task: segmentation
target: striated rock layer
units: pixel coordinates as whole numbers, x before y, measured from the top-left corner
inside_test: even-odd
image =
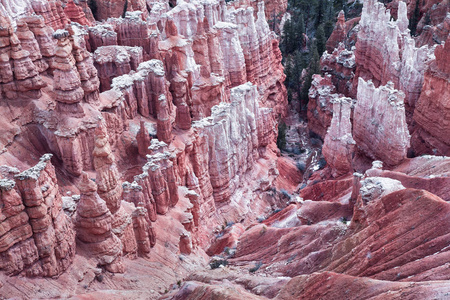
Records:
[[[426,153],[450,156],[450,138],[448,134],[450,127],[449,117],[450,111],[449,93],[450,87],[450,62],[450,36],[444,45],[437,46],[435,52],[436,59],[431,64],[425,74],[423,90],[418,100],[414,114],[414,119],[417,123],[418,127],[414,132],[412,138],[412,144],[417,153]]]
[[[333,117],[329,128],[325,137],[322,152],[327,162],[333,170],[333,176],[335,177],[346,174],[353,171],[351,163],[354,152],[355,142],[352,136],[352,125],[350,121],[351,108],[352,100],[349,98],[340,98],[333,101]],[[355,123],[356,127],[359,124]]]
[[[358,147],[364,151],[364,153],[374,159],[378,159],[390,165],[397,165],[406,157],[407,151],[410,145],[410,137],[407,126],[404,105],[404,94],[394,89],[391,81],[385,86],[375,87],[371,81],[366,82],[361,78],[359,79],[357,101],[354,112],[353,135]]]
[[[323,77],[319,75],[313,75],[313,80],[308,94],[309,100],[307,110],[308,124],[308,128],[323,139],[326,135],[327,129],[330,126],[333,114],[333,107],[332,100],[337,96],[335,87],[332,82],[332,77],[330,74]]]
[[[104,200],[99,197],[97,193],[97,185],[90,179],[86,173],[83,173],[80,187],[81,197],[78,206],[75,221],[77,233],[77,238],[83,243],[90,253],[96,257],[100,265],[105,266],[110,271],[114,273],[118,272],[123,274],[124,268],[122,261],[122,244],[120,240],[112,231],[112,214],[108,209]]]
[[[53,152],[67,202],[77,198],[73,194],[81,194],[78,206],[68,203],[76,228],[80,251],[92,255],[97,263],[112,272],[124,272],[123,257],[161,257],[161,244],[167,236],[157,234],[157,222],[165,224],[173,217],[184,230],[174,229],[176,242],[170,245],[170,254],[193,255],[209,245],[215,227],[220,225],[219,210],[224,211],[228,220],[238,221],[249,214],[254,216],[279,201],[266,196],[263,205],[248,202],[250,195],[266,193],[278,176],[276,153],[277,120],[285,116],[287,100],[277,36],[272,33],[266,20],[264,2],[253,7],[248,2],[238,6],[227,6],[224,1],[180,1],[173,9],[161,2],[128,1],[129,6],[123,18],[113,17],[119,11],[114,1],[97,1],[96,18],[107,20],[94,26],[85,1],[25,1],[20,4],[22,19],[10,23],[12,8],[2,19],[2,69],[1,94],[10,101],[20,98],[17,104],[7,106],[9,125],[2,129],[2,145],[1,162],[26,167],[38,154]],[[286,167],[284,174],[293,174],[297,182],[299,177],[292,163],[284,161],[279,167]],[[295,184],[284,176],[280,183],[292,190]],[[35,273],[40,276],[53,276],[63,271],[56,271]],[[95,185],[86,175],[96,177]],[[30,156],[22,159],[31,148]],[[238,197],[241,192],[249,196]]]
[[[52,154],[47,154],[42,157],[37,165],[21,173],[14,175],[18,170],[10,174],[11,179],[1,179],[0,184],[2,208],[0,222],[0,268],[8,274],[25,274],[29,276],[59,276],[69,267],[73,260],[75,253],[75,232],[71,221],[62,210],[62,201],[54,168],[50,161]]]
[[[416,49],[414,40],[410,36],[408,30],[408,22],[406,6],[406,2],[399,2],[397,21],[390,21],[390,13],[386,9],[383,4],[374,0],[370,0],[364,4],[356,46],[355,58],[357,66],[354,86],[358,84],[358,78],[360,77],[367,81],[371,79],[375,86],[386,85],[388,81],[393,81],[395,89],[402,90],[405,94],[405,102],[408,115],[408,122],[411,122],[412,113],[421,92],[425,70],[433,49],[426,46]]]

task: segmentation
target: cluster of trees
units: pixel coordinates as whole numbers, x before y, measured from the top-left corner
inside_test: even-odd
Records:
[[[291,18],[285,22],[281,36],[280,46],[283,56],[283,63],[285,67],[286,79],[285,84],[287,88],[289,101],[295,99],[299,101],[303,110],[305,109],[308,101],[308,93],[311,83],[313,74],[320,74],[320,65],[319,61],[322,54],[326,48],[326,42],[333,30],[336,22],[339,11],[344,10],[349,17],[359,13],[362,7],[356,0],[354,3],[348,4],[346,0],[288,0],[288,8]]]
[[[336,22],[338,13],[343,9],[347,18],[351,18],[360,15],[362,8],[362,4],[356,1],[349,4],[347,0],[288,0],[288,8],[291,18],[285,22],[281,35],[280,48],[283,55],[283,62],[285,69],[286,78],[285,83],[288,93],[288,99],[290,103],[293,99],[299,101],[301,110],[305,110],[308,102],[308,94],[312,81],[312,75],[320,73],[320,57],[326,49],[326,42],[333,30]],[[286,144],[286,131],[287,127],[285,123],[281,122],[279,126],[277,143],[278,149],[284,149]]]

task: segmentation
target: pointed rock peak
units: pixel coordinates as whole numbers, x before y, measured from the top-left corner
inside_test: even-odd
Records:
[[[96,139],[103,138],[107,138],[108,136],[107,129],[105,123],[102,121],[100,121],[96,129],[95,130],[95,135]]]
[[[340,22],[344,21],[345,23],[345,14],[343,10],[341,10],[338,15],[338,19]]]
[[[81,181],[79,187],[81,193],[84,194],[91,194],[97,191],[97,186],[95,182],[89,178],[88,174],[85,172],[83,172],[81,176]]]

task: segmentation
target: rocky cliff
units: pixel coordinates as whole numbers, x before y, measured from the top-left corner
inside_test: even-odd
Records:
[[[279,173],[269,158],[276,159],[277,120],[285,115],[287,98],[283,83],[284,78],[277,38],[271,31],[266,20],[264,2],[252,7],[249,3],[236,7],[218,1],[202,2],[180,2],[172,9],[162,3],[153,3],[149,9],[143,1],[131,1],[123,19],[123,2],[97,1],[96,19],[105,21],[94,25],[85,1],[21,1],[16,8],[9,3],[1,5],[2,71],[1,89],[3,105],[8,106],[7,125],[3,130],[1,163],[6,165],[20,161],[26,148],[33,149],[31,156],[17,164],[20,169],[26,169],[36,156],[48,152],[37,166],[16,176],[2,172],[2,202],[9,210],[3,210],[2,229],[1,269],[8,275],[23,274],[30,276],[60,276],[73,263],[78,266],[80,252],[90,256],[98,265],[113,273],[126,271],[126,257],[142,256],[148,259],[161,252],[166,238],[176,238],[169,255],[197,253],[201,256],[213,235],[212,228],[220,226],[219,209],[229,221],[260,213],[264,208],[250,209],[259,205],[236,197],[241,193],[254,193],[243,182],[253,183],[253,176],[274,182]],[[173,218],[177,220],[170,235],[160,235],[166,222]],[[62,208],[62,195],[69,210],[67,217]],[[81,194],[79,198],[67,196],[57,189],[61,184],[66,195]]]

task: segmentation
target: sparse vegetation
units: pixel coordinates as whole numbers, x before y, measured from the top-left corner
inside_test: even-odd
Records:
[[[299,160],[296,164],[297,169],[303,173],[305,172],[306,168],[306,164],[305,162],[301,162]]]
[[[288,11],[291,15],[291,18],[285,22],[281,38],[280,46],[283,56],[283,61],[286,77],[285,84],[288,91],[288,101],[299,100],[301,110],[305,110],[308,102],[308,92],[311,85],[313,74],[320,74],[320,68],[319,61],[322,54],[325,50],[326,42],[333,30],[339,11],[343,10],[348,17],[352,17],[359,14],[363,6],[356,1],[352,3],[342,0],[288,0]]]
[[[286,125],[282,120],[278,127],[278,128],[277,147],[282,150],[283,149],[285,149],[286,145],[286,133],[287,127]]]
[[[211,269],[215,269],[220,267],[221,266],[226,266],[228,265],[228,261],[225,259],[213,259],[209,264]]]
[[[260,231],[260,235],[263,235],[265,232],[266,234],[267,228],[264,224],[262,228]]]
[[[284,197],[288,199],[289,201],[292,197],[290,193],[283,189],[281,189],[280,192],[283,196]]]
[[[91,11],[95,19],[97,19],[97,12],[98,8],[97,7],[96,0],[88,0],[87,4]]]
[[[124,6],[123,12],[122,14],[122,18],[125,18],[128,7],[128,0],[126,0]]]
[[[418,23],[420,19],[420,13],[419,0],[416,0],[414,12],[409,21],[409,28],[411,32],[411,35],[414,36],[416,35],[417,27]]]
[[[327,164],[326,160],[324,158],[320,158],[318,162],[319,169],[321,169],[325,168],[325,167]]]
[[[256,263],[254,267],[250,268],[249,271],[250,273],[254,273],[258,270],[259,270],[262,265],[262,262],[260,261]]]

